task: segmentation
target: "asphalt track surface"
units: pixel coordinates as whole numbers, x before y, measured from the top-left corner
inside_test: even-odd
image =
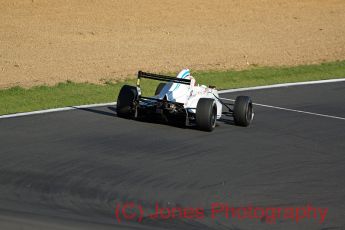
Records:
[[[255,116],[253,124],[247,128],[234,126],[231,119],[223,119],[213,133],[161,124],[155,124],[117,118],[113,107],[100,107],[5,119],[0,119],[0,229],[228,229],[345,229],[345,124],[344,120],[259,106],[255,106]],[[330,209],[323,224],[313,219],[304,219],[297,223],[291,220],[277,219],[275,224],[268,224],[263,220],[212,219],[207,211],[204,219],[155,220],[145,217],[141,224],[134,221],[118,222],[115,217],[115,206],[130,201],[142,204],[145,209],[153,212],[156,201],[163,207],[202,207],[208,210],[212,202],[221,202],[237,207],[249,206],[278,207],[311,205]],[[232,98],[239,94],[250,95],[254,102],[287,108],[341,117],[345,117],[345,82],[277,88],[224,94],[221,97]]]

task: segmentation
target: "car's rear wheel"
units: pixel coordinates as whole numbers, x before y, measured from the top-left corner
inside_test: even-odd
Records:
[[[164,87],[164,86],[167,84],[162,82],[160,83],[159,84],[156,89],[155,94],[156,95],[158,95]]]
[[[137,101],[138,97],[138,92],[136,87],[127,85],[124,85],[121,89],[119,95],[118,94],[117,104],[116,108],[117,116],[124,118],[130,118],[134,116],[135,112],[135,102]]]
[[[235,101],[233,114],[234,120],[236,125],[243,126],[247,126],[251,123],[253,116],[253,107],[252,102],[250,97],[246,96],[238,96]]]
[[[217,114],[217,108],[215,100],[210,98],[200,98],[197,104],[196,115],[196,122],[199,129],[206,131],[211,131],[215,128],[216,124]]]

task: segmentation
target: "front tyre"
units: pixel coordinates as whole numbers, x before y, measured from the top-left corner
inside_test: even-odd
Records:
[[[134,116],[135,114],[135,102],[137,101],[138,97],[138,92],[136,87],[127,85],[124,85],[121,89],[119,94],[118,96],[116,108],[117,116],[124,118],[130,118]]]
[[[217,112],[217,108],[215,100],[210,98],[200,98],[197,104],[196,115],[196,121],[197,125],[200,130],[208,131],[212,131],[215,127],[216,126]]]
[[[238,96],[235,101],[233,114],[234,120],[236,125],[240,126],[244,126],[244,127],[248,126],[251,122],[253,118],[253,107],[252,102],[250,97],[246,96]]]

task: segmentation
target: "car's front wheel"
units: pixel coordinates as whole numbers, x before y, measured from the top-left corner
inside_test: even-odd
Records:
[[[246,96],[238,96],[235,101],[233,114],[234,120],[236,125],[243,126],[248,126],[251,122],[253,118],[253,107],[252,102],[250,97]]]
[[[211,131],[215,128],[216,124],[217,114],[217,108],[215,100],[210,98],[200,98],[197,104],[196,115],[196,122],[199,129],[206,131]]]

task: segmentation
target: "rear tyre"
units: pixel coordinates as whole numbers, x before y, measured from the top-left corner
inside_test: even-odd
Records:
[[[240,126],[244,126],[244,127],[248,126],[251,122],[253,117],[253,108],[251,98],[247,96],[238,96],[235,101],[233,114],[234,120],[236,125]]]
[[[217,108],[215,100],[210,98],[200,98],[197,104],[196,115],[196,121],[197,125],[200,130],[208,131],[212,131],[215,127],[216,126],[217,112]]]
[[[121,89],[117,99],[117,104],[116,108],[117,116],[124,118],[130,118],[134,116],[135,114],[135,102],[137,101],[138,97],[138,92],[136,87],[127,85],[124,85]]]
[[[159,83],[159,84],[156,89],[155,94],[156,95],[158,95],[164,87],[166,84],[167,83]]]

